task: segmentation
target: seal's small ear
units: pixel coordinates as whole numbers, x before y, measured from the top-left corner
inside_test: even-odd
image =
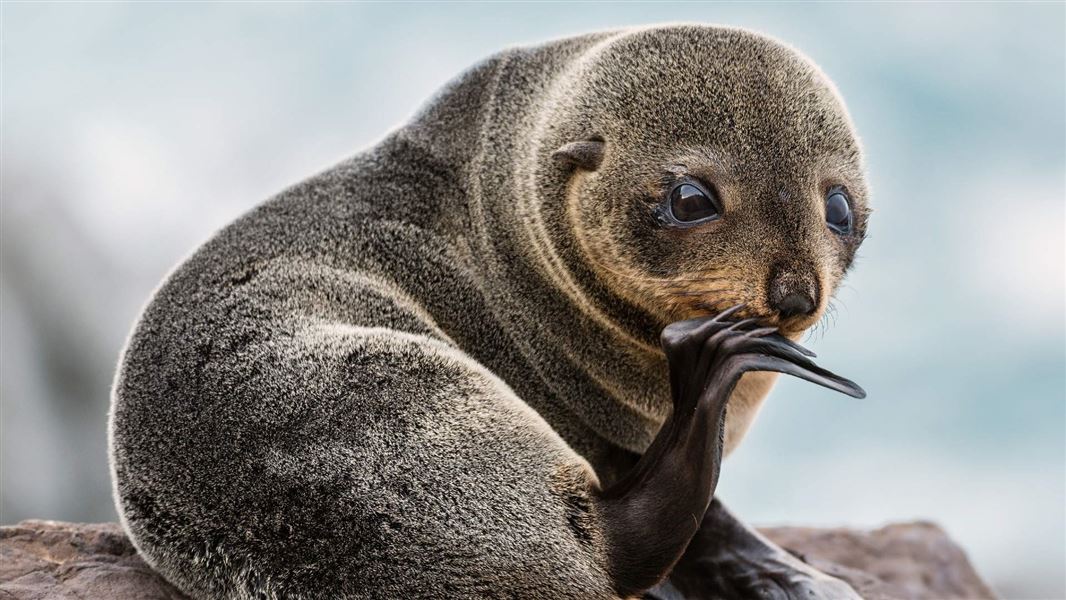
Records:
[[[603,159],[605,142],[599,137],[587,140],[571,142],[563,145],[552,154],[553,158],[562,165],[572,168],[578,168],[594,172],[600,165]]]

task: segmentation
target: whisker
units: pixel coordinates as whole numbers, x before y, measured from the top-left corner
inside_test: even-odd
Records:
[[[845,313],[849,313],[849,309],[843,299],[837,297],[837,298],[830,298],[830,304],[835,304],[835,308],[843,308]]]
[[[828,330],[831,325],[835,327],[836,321],[837,308],[833,298],[830,298],[827,304],[826,309],[822,316],[810,329],[805,337],[805,341],[812,340],[816,335],[819,340],[823,339]]]
[[[699,301],[692,304],[697,308],[708,310],[716,314],[721,312],[730,307],[743,303],[743,301],[734,297],[722,297],[715,302]]]
[[[727,277],[694,277],[690,278],[681,278],[665,279],[662,281],[667,281],[673,283],[680,284],[700,282],[711,281],[716,281],[731,280]]]
[[[731,290],[731,288],[727,286],[727,287],[710,288],[706,288],[698,290],[692,290],[673,292],[677,295],[684,296],[699,296],[706,295],[713,292],[718,292],[726,290]]]
[[[673,282],[672,280],[659,278],[636,275],[623,272],[605,265],[598,261],[593,261],[593,264],[599,268],[618,276],[637,281],[668,285]]]
[[[711,281],[723,281],[731,279],[727,277],[707,276],[685,277],[652,277],[632,274],[624,272],[608,266],[602,262],[590,257],[590,261],[596,266],[615,275],[632,280],[675,287],[681,286],[691,283],[699,283]]]
[[[730,307],[745,303],[738,295],[748,295],[747,286],[741,286],[740,291],[734,287],[738,282],[734,278],[721,276],[719,271],[709,271],[707,275],[667,278],[643,276],[624,272],[609,266],[590,256],[591,265],[628,280],[664,287],[672,295],[677,297],[672,301],[666,300],[672,310],[684,310],[686,306],[690,309],[695,308],[717,314]],[[694,287],[694,284],[705,284],[715,282],[729,282],[733,285],[702,287],[698,289],[683,289]],[[698,298],[714,295],[715,301],[687,301],[688,298]],[[754,315],[761,320],[770,318],[763,315]],[[730,296],[721,296],[722,292],[728,292]]]

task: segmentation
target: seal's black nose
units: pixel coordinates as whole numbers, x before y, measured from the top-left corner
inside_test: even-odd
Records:
[[[768,285],[767,296],[769,308],[777,312],[781,319],[810,316],[815,312],[818,306],[820,287],[812,269],[803,264],[783,263],[774,268]]]
[[[793,291],[786,294],[778,300],[775,299],[773,308],[784,318],[809,315],[815,310],[815,305],[812,299],[807,295],[800,292]]]

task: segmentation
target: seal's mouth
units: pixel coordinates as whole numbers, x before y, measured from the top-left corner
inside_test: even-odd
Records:
[[[823,280],[813,270],[774,268],[765,283],[751,280],[747,273],[723,268],[710,272],[677,277],[657,290],[659,304],[667,309],[667,317],[677,320],[714,316],[732,307],[743,305],[736,313],[737,318],[752,319],[761,327],[774,327],[787,337],[796,338],[817,324],[828,308]]]
[[[821,307],[808,314],[785,316],[771,309],[758,299],[736,299],[731,295],[727,298],[722,299],[710,297],[684,303],[684,308],[675,314],[679,320],[715,316],[732,307],[740,305],[734,314],[737,319],[754,319],[758,327],[775,327],[785,336],[793,340],[805,333],[821,319],[823,311]]]

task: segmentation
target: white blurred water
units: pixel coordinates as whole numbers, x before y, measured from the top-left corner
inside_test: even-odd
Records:
[[[925,518],[944,524],[1006,598],[1066,598],[1066,336],[1064,332],[1064,181],[1066,150],[1066,9],[1063,4],[411,4],[4,4],[0,4],[0,162],[0,370],[2,401],[2,523],[29,517],[113,521],[106,464],[105,423],[110,380],[120,346],[141,305],[169,268],[219,227],[282,187],[365,147],[404,120],[443,83],[480,58],[507,46],[620,25],[683,20],[742,25],[775,35],[812,56],[837,83],[851,109],[867,151],[876,211],[858,266],[841,295],[836,323],[808,340],[827,365],[865,385],[870,398],[855,402],[795,381],[781,381],[746,443],[724,467],[720,493],[740,514],[757,523],[877,525],[890,520]]]

